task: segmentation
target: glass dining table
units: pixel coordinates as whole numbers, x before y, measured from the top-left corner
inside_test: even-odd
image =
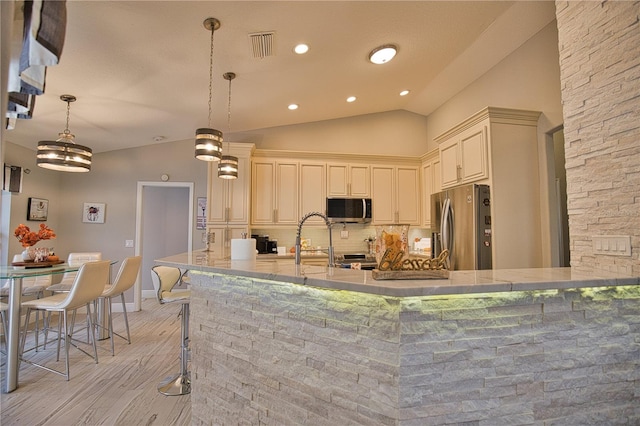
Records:
[[[4,381],[2,389],[2,393],[9,393],[15,390],[18,386],[19,356],[20,312],[22,294],[23,280],[24,278],[48,275],[55,275],[62,274],[66,272],[74,272],[79,270],[80,265],[76,265],[72,266],[66,263],[62,263],[54,265],[42,267],[0,266],[0,280],[9,282],[8,306],[7,319],[6,354]],[[100,320],[101,313],[99,311],[98,315]],[[112,265],[117,262],[111,262]]]

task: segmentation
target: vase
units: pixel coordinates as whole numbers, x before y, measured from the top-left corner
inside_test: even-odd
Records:
[[[22,253],[22,259],[25,261],[33,261],[35,258],[35,248],[31,246],[25,248]]]
[[[387,225],[380,225],[376,227],[376,243],[375,247],[376,261],[379,265],[385,254],[392,260],[400,261],[408,256],[408,236],[409,224],[389,224]]]

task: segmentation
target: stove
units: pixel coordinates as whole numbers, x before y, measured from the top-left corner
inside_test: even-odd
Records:
[[[372,270],[377,268],[377,263],[375,259],[375,255],[363,253],[345,253],[341,254],[337,254],[335,257],[335,262],[336,266],[343,268],[350,269],[358,269],[356,265],[351,264],[360,264],[359,269],[364,270]]]

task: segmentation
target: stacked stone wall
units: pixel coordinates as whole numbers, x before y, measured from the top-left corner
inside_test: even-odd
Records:
[[[192,424],[197,425],[415,425],[567,425],[640,424],[640,286],[594,289],[401,298],[316,288],[266,280],[192,273],[191,323],[192,349]]]
[[[556,10],[558,31],[564,123],[571,261],[572,266],[587,265],[636,276],[640,274],[640,3],[636,1],[556,1]],[[628,257],[594,254],[592,237],[596,235],[631,235],[632,256]]]

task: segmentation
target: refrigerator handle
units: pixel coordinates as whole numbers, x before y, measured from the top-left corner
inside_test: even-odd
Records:
[[[443,204],[442,213],[441,229],[442,249],[450,249],[449,244],[450,240],[449,239],[449,209],[450,199],[446,198]]]

